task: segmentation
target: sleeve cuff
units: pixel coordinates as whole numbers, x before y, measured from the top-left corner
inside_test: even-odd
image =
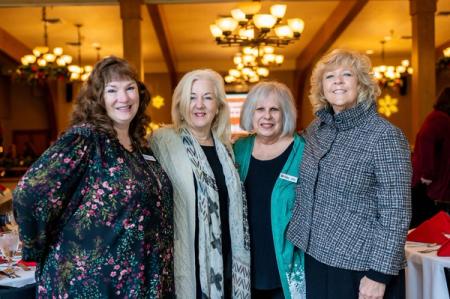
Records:
[[[391,275],[380,272],[371,269],[366,272],[366,277],[377,282],[382,283],[386,285],[389,284],[389,283],[395,275]]]

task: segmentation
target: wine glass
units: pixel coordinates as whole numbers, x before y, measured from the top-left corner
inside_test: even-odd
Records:
[[[17,232],[18,231],[11,231],[7,232],[4,232],[0,233],[0,250],[2,254],[6,259],[8,262],[8,267],[2,271],[6,272],[14,273],[14,269],[12,267],[12,260],[19,246],[19,236]]]

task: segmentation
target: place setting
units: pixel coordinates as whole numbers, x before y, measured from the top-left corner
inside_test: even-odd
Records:
[[[2,226],[2,230],[0,233],[0,287],[21,287],[35,282],[34,274],[35,272],[35,263],[22,261],[21,248],[21,244],[18,232],[18,228],[13,219],[12,212],[11,212],[6,215],[6,223]]]

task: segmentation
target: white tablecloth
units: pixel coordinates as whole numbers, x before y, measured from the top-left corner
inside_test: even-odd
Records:
[[[427,244],[421,243],[407,242],[405,248],[407,261],[406,276],[406,299],[449,299],[449,296],[444,271],[444,267],[450,268],[450,257],[437,257],[437,250],[429,253],[421,253],[418,251],[428,249]]]
[[[25,271],[21,268],[19,267],[15,267],[16,273],[21,277],[13,278],[9,278],[2,276],[3,277],[0,281],[0,285],[2,286],[13,287],[22,287],[31,284],[35,283],[35,267],[30,267],[30,271]],[[7,266],[3,265],[0,268],[1,269],[5,268]]]

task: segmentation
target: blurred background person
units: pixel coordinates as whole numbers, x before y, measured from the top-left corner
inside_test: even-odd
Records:
[[[297,113],[292,95],[288,87],[281,83],[275,82],[263,82],[254,86],[250,91],[243,105],[240,121],[241,129],[253,133],[247,137],[239,139],[234,145],[234,151],[241,179],[244,183],[248,202],[248,212],[251,246],[251,268],[252,298],[304,298],[305,292],[303,254],[300,250],[294,248],[293,244],[286,239],[286,233],[295,199],[295,189],[298,178],[298,171],[304,147],[304,139],[295,132]]]
[[[439,96],[434,106],[434,110],[428,115],[417,135],[413,155],[412,203],[413,211],[411,227],[415,227],[427,219],[431,217],[441,209],[450,212],[450,87],[447,87]]]
[[[13,202],[23,246],[23,259],[38,261],[36,273],[38,297],[47,298],[168,298],[174,294],[173,277],[173,244],[172,189],[170,180],[145,146],[145,126],[150,120],[144,113],[151,97],[144,85],[138,81],[136,73],[125,60],[114,57],[107,57],[97,63],[85,86],[81,90],[72,117],[72,126],[34,163],[23,177],[14,192]]]
[[[404,246],[411,216],[410,197],[411,168],[409,146],[404,134],[377,113],[375,101],[380,92],[378,85],[370,74],[371,64],[368,57],[353,51],[337,49],[322,57],[312,72],[310,98],[316,118],[307,128],[305,134],[306,143],[301,165],[296,201],[287,237],[297,246],[305,251],[305,273],[307,298],[404,298],[404,269],[405,265]]]
[[[173,127],[162,128],[154,132],[151,141],[151,146],[155,154],[168,174],[174,187],[175,263],[175,287],[178,298],[234,298],[250,298],[250,258],[246,203],[238,173],[231,155],[229,112],[226,102],[223,79],[219,74],[211,70],[194,70],[184,75],[174,91],[172,102],[172,115]]]

